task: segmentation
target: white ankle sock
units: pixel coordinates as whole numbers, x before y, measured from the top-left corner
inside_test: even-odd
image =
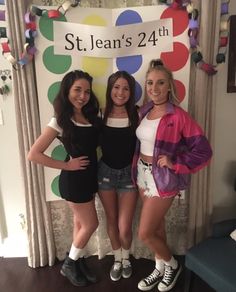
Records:
[[[172,267],[174,269],[176,269],[178,265],[178,263],[176,259],[172,256],[170,260],[168,261],[164,261],[165,264]]]
[[[164,272],[164,265],[165,265],[163,260],[155,257],[155,268],[159,271],[160,271],[161,274],[165,273]]]
[[[70,258],[75,261],[79,259],[77,258],[83,257],[84,255],[84,249],[76,248],[73,244],[73,242],[69,253],[69,258]]]
[[[122,248],[122,259],[129,259],[130,251],[130,249],[126,249]]]
[[[113,250],[113,254],[114,254],[115,261],[119,261],[120,263],[122,260],[122,251],[120,247],[119,249]]]

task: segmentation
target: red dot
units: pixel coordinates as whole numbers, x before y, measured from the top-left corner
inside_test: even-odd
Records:
[[[176,86],[177,94],[178,97],[180,101],[181,103],[185,97],[186,93],[185,85],[180,81],[178,80],[174,80],[175,86]]]
[[[188,60],[189,54],[189,49],[183,44],[178,42],[174,42],[173,45],[173,51],[171,52],[167,52],[161,53],[161,54],[160,58],[162,59],[164,64],[172,71],[177,71],[184,67]]]
[[[186,10],[178,9],[174,9],[170,7],[163,12],[160,18],[160,19],[171,18],[173,19],[173,35],[176,36],[182,34],[188,27],[189,22],[188,13],[187,14]]]

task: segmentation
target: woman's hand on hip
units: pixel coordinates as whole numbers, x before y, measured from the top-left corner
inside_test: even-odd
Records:
[[[76,158],[72,158],[67,162],[66,169],[67,170],[73,171],[76,170],[82,170],[87,169],[85,168],[89,165],[90,161],[86,158],[89,158],[86,156],[81,156]]]
[[[171,169],[173,168],[173,165],[170,158],[168,156],[164,155],[159,155],[158,157],[157,164],[158,166],[163,167],[167,167]]]

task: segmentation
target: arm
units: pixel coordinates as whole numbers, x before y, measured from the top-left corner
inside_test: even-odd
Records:
[[[182,132],[182,135],[184,143],[184,150],[178,153],[173,163],[173,170],[177,173],[194,173],[206,166],[209,162],[212,155],[212,150],[210,145],[207,139],[204,135],[202,130],[198,124],[190,117],[186,115],[184,125]]]
[[[181,111],[182,112],[178,112],[177,118],[175,122],[176,127],[174,132],[169,132],[169,140],[173,139],[176,144],[178,148],[176,153],[172,157],[165,155],[159,155],[158,157],[157,164],[161,167],[167,167],[171,169],[177,173],[193,173],[199,170],[208,164],[212,155],[211,147],[207,139],[204,135],[202,130],[198,124],[185,112]]]
[[[28,154],[28,160],[29,160],[35,163],[41,164],[41,165],[57,169],[70,170],[85,169],[87,164],[88,166],[89,161],[85,159],[87,157],[83,156],[72,159],[67,162],[54,159],[44,153],[49,146],[57,136],[58,132],[54,129],[48,126],[38,138],[33,145],[30,150]]]

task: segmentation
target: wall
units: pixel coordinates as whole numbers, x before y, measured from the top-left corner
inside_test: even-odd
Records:
[[[0,135],[1,139],[0,152],[0,239],[2,238],[2,242],[0,241],[0,255],[9,256],[22,256],[26,255],[26,233],[24,224],[25,212],[25,204],[23,184],[20,168],[20,160],[18,148],[17,130],[16,128],[15,111],[14,100],[11,91],[8,96],[4,97],[0,95],[0,108],[2,115],[3,123],[0,127]],[[1,59],[1,69],[6,68],[8,64],[4,64],[4,60]]]
[[[234,180],[236,177],[236,104],[236,93],[227,93],[226,85],[227,83],[227,71],[228,59],[227,62],[222,66],[217,74],[216,118],[215,129],[214,165],[214,174],[213,172],[214,182],[213,188],[214,200],[213,219],[216,221],[229,218],[233,216],[236,217],[236,193],[233,188]],[[231,0],[229,6],[229,11],[231,15],[236,13],[236,1]]]

